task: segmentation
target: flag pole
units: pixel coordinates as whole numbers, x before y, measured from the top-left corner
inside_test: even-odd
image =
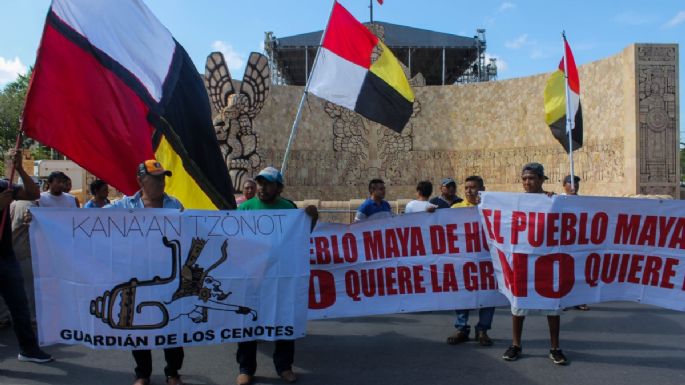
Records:
[[[370,23],[373,24],[373,0],[368,0],[370,1],[369,5],[370,13]]]
[[[572,138],[573,120],[575,117],[570,116],[571,110],[571,106],[569,85],[568,81],[569,77],[568,72],[568,62],[566,52],[566,48],[567,44],[566,40],[565,31],[562,31],[562,36],[564,44],[563,51],[564,49],[564,69],[566,105],[566,132],[568,136],[568,142],[569,158],[571,181],[571,187],[575,192],[575,177],[574,170],[573,149]]]
[[[306,83],[290,133],[280,171],[283,177],[285,177],[286,168],[292,145],[294,141],[301,117],[301,114],[304,103],[307,96],[310,83],[310,78],[309,74],[306,74]],[[314,73],[320,53],[324,38],[327,32],[333,10],[337,1],[334,0],[325,29],[323,30],[320,41],[310,73]]]

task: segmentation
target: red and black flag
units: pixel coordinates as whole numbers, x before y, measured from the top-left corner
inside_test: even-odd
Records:
[[[226,165],[221,154],[211,120],[209,100],[200,75],[186,52],[141,0],[53,0],[47,18],[27,97],[23,118],[23,128],[29,136],[59,151],[92,173],[126,194],[133,194],[138,188],[136,177],[137,165],[147,159],[155,158],[174,174],[167,182],[167,192],[177,197],[188,208],[223,209],[235,207],[232,186]]]
[[[580,92],[578,72],[573,55],[567,41],[564,36],[565,56],[567,60],[566,67],[563,57],[558,67],[558,70],[553,73],[547,82],[544,93],[545,121],[549,126],[554,136],[562,145],[567,153],[569,152],[569,146],[568,133],[567,129],[571,129],[572,149],[575,150],[583,146],[583,131],[582,110],[579,96]],[[569,103],[566,101],[565,67],[568,72],[568,87]],[[567,128],[567,117],[570,117],[570,123]]]

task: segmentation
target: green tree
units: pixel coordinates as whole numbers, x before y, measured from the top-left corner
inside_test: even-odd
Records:
[[[6,85],[4,89],[0,92],[0,150],[3,154],[9,149],[14,147],[17,133],[19,129],[19,121],[24,106],[30,75],[30,73],[25,75],[19,75],[16,80]]]
[[[18,76],[16,80],[7,84],[4,88],[0,90],[0,159],[11,149],[15,146],[17,134],[20,128],[20,120],[25,103],[27,92],[32,71],[32,67],[27,74]],[[31,147],[35,159],[46,159],[50,157],[50,149],[37,143],[29,138],[23,137],[22,147],[27,148]],[[4,162],[0,161],[0,176],[4,171]]]
[[[4,89],[0,90],[0,154],[4,154],[15,145],[16,137],[20,127],[20,120],[24,105],[30,77],[30,72],[25,75],[19,75],[16,80],[6,85]]]

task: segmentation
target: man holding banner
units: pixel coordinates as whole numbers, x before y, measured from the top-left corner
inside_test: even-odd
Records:
[[[465,178],[464,189],[465,200],[452,205],[451,208],[459,208],[474,207],[478,205],[479,201],[479,192],[485,191],[484,180],[479,176],[473,175]],[[479,321],[475,328],[476,339],[481,346],[490,346],[494,343],[486,333],[491,327],[495,309],[494,307],[481,307],[479,310]],[[447,338],[447,343],[453,345],[468,341],[470,332],[470,327],[468,324],[470,309],[459,309],[455,311],[456,315],[455,328],[458,330],[452,335]]]
[[[516,361],[520,356],[522,351],[521,344],[522,330],[525,316],[533,312],[547,316],[548,323],[550,334],[551,347],[549,357],[555,364],[562,365],[567,364],[568,361],[559,346],[560,320],[561,309],[547,310],[535,310],[523,309],[511,306],[512,318],[512,332],[513,336],[512,345],[504,352],[502,359],[509,361]],[[544,168],[542,164],[533,162],[525,165],[522,170],[521,178],[524,191],[528,193],[553,195],[553,193],[545,192],[542,187],[544,183],[548,178],[544,173]]]
[[[369,197],[360,206],[357,210],[355,215],[354,222],[357,222],[369,219],[373,219],[388,218],[393,216],[391,207],[385,199],[386,189],[383,179],[372,179],[368,184]]]
[[[573,177],[569,174],[563,180],[563,185],[564,193],[561,195],[577,195],[580,187],[580,182],[581,178],[577,176],[573,175]],[[591,310],[587,304],[575,305],[574,309],[585,311]],[[572,179],[574,180],[572,184]]]
[[[254,178],[257,184],[257,195],[239,206],[238,210],[263,210],[286,209],[297,209],[296,205],[291,201],[281,197],[284,185],[282,173],[274,167],[266,167]],[[297,378],[292,369],[294,358],[294,340],[290,339],[275,340],[273,359],[276,371],[283,380],[288,383],[295,383]],[[257,340],[239,342],[236,357],[240,372],[236,380],[236,385],[247,385],[251,383],[257,367],[256,355],[257,351]],[[315,206],[309,206],[304,210],[312,219],[312,231],[318,217],[318,212]]]
[[[34,332],[31,325],[31,317],[20,266],[16,258],[13,250],[11,226],[8,218],[10,205],[13,200],[34,200],[39,198],[40,192],[38,187],[24,169],[22,163],[21,152],[15,151],[11,154],[15,169],[21,178],[23,186],[14,185],[9,181],[0,180],[0,214],[2,226],[0,234],[0,294],[6,303],[11,315],[14,332],[20,346],[19,360],[42,363],[53,361],[51,356],[40,349]]]
[[[172,175],[171,171],[165,170],[160,163],[152,159],[139,164],[137,172],[137,178],[140,189],[134,196],[127,196],[111,205],[105,207],[110,208],[160,208],[183,209],[183,205],[175,198],[165,193],[165,177]],[[178,372],[182,366],[184,358],[184,351],[182,347],[164,349],[164,354],[167,365],[164,369],[167,385],[183,385]],[[133,385],[149,385],[152,371],[152,352],[148,349],[131,351],[136,363],[135,373],[137,378]]]

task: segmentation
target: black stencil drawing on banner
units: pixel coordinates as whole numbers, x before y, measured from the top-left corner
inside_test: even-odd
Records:
[[[258,115],[269,95],[270,89],[270,70],[266,56],[253,52],[249,56],[243,78],[238,91],[229,71],[223,54],[219,52],[213,52],[207,57],[204,80],[212,105],[218,114],[214,121],[215,131],[236,192],[241,192],[244,180],[255,174],[260,168],[262,157],[259,151],[259,137],[253,129],[253,120]]]
[[[186,316],[196,323],[208,322],[209,310],[232,312],[242,315],[251,315],[252,320],[256,321],[258,317],[256,310],[240,305],[229,303],[225,301],[232,293],[224,291],[221,287],[221,282],[209,274],[213,270],[225,262],[228,256],[228,243],[226,239],[222,245],[221,256],[208,269],[201,266],[198,260],[208,240],[198,238],[194,238],[186,258],[185,263],[181,264],[181,246],[179,240],[168,240],[165,236],[162,243],[171,250],[171,274],[164,278],[157,276],[149,280],[141,280],[134,278],[115,286],[90,302],[90,314],[100,319],[114,329],[146,330],[163,328],[170,322]],[[168,301],[136,301],[139,290],[164,285],[177,287]],[[155,308],[159,314],[159,322],[148,324],[136,323],[136,316],[149,308]],[[176,308],[190,308],[189,312],[175,311]],[[186,306],[178,306],[182,300]]]

